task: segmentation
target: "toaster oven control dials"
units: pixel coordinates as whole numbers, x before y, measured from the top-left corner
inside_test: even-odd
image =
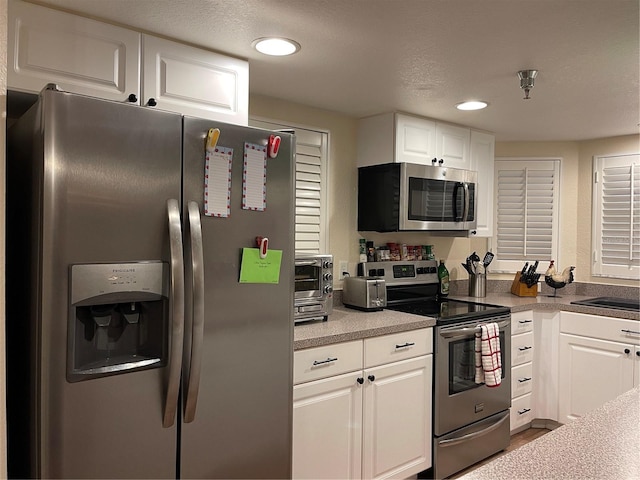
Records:
[[[324,269],[325,268],[332,268],[333,264],[331,261],[324,261],[322,265]]]

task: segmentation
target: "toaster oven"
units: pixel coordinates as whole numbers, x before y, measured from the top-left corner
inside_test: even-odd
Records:
[[[295,270],[294,323],[313,320],[326,320],[333,310],[333,256],[326,254],[295,254]]]

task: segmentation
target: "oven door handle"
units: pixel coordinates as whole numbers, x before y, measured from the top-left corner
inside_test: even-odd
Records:
[[[441,331],[440,335],[445,338],[456,338],[468,336],[475,333],[479,331],[479,327],[466,327],[454,328]],[[503,329],[510,324],[510,320],[506,320],[498,323],[498,328]]]
[[[297,261],[295,262],[295,266],[313,266],[317,265],[317,262],[312,260],[308,261]]]
[[[494,424],[482,430],[464,435],[460,437],[451,439],[443,440],[438,442],[440,446],[451,446],[471,440],[489,433],[501,427],[504,422],[510,420],[510,415],[505,415],[504,417]]]

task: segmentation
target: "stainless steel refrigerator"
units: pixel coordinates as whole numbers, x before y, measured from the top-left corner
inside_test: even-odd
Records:
[[[51,87],[42,91],[36,104],[8,130],[7,181],[7,376],[9,473],[11,477],[76,478],[285,478],[291,475],[294,205],[293,136],[283,133],[278,155],[264,154],[264,185],[261,191],[247,180],[246,149],[267,145],[275,133],[61,92]],[[219,131],[218,143],[231,157],[228,186],[228,217],[218,204],[205,216],[206,146],[214,147],[206,138],[211,128]],[[267,259],[255,258],[257,237],[268,237]],[[258,197],[258,209],[243,204],[248,189]],[[260,267],[269,270],[265,278],[260,276]]]

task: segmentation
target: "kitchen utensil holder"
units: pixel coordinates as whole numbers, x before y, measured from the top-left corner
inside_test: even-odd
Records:
[[[522,297],[533,297],[537,296],[538,292],[538,287],[537,283],[529,288],[526,283],[520,282],[521,272],[517,272],[513,281],[511,288],[511,294]]]
[[[471,274],[469,277],[469,296],[472,297],[477,297],[477,298],[486,296],[486,273],[479,273],[477,274]]]

